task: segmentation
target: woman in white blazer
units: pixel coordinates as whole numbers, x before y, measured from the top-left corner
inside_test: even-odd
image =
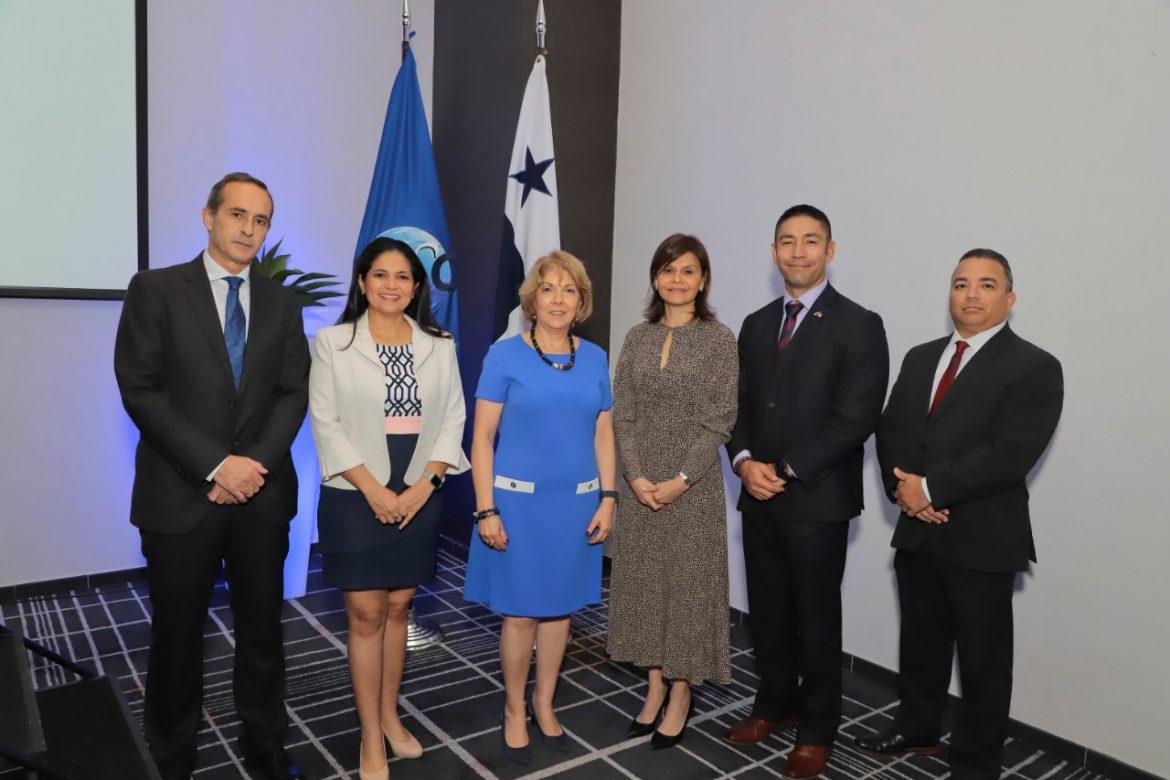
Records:
[[[358,256],[345,310],[338,324],[318,331],[310,377],[311,424],[322,475],[318,527],[325,582],[343,589],[349,622],[349,664],[362,731],[360,774],[362,780],[389,778],[384,737],[397,757],[416,758],[422,754],[421,744],[403,728],[396,707],[404,663],[408,609],[417,585],[434,577],[441,504],[438,492],[447,473],[460,473],[470,467],[461,446],[466,411],[453,339],[433,322],[425,270],[409,244],[384,237],[373,240]]]

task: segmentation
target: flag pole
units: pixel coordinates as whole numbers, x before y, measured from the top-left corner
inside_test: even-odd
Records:
[[[418,620],[412,603],[408,611],[407,620],[406,650],[410,651],[426,648],[442,641],[443,637],[442,630],[431,622]],[[405,60],[410,48],[411,16],[409,6],[409,0],[403,0],[401,20],[402,26],[402,60]]]
[[[538,4],[536,24],[536,43],[538,56],[547,56],[548,52],[545,46],[545,35],[547,26],[543,0],[539,0]]]
[[[405,60],[410,45],[409,41],[410,37],[411,17],[409,7],[409,0],[403,0],[402,9],[402,59]]]

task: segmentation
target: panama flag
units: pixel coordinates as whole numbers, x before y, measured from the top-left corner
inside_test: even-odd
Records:
[[[365,212],[354,257],[374,238],[385,236],[404,241],[414,249],[426,270],[430,282],[431,308],[438,324],[458,339],[458,311],[455,282],[450,252],[450,236],[441,197],[431,140],[421,94],[413,50],[407,49],[391,91]]]
[[[525,89],[510,163],[504,210],[504,223],[495,312],[494,333],[498,338],[506,338],[527,329],[519,307],[519,288],[527,272],[536,260],[560,246],[559,219],[549,96],[545,58],[538,55]]]

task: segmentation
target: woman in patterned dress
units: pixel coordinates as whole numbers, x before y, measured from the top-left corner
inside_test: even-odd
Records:
[[[338,324],[318,331],[310,380],[310,415],[322,476],[318,522],[324,581],[343,590],[349,620],[348,645],[349,665],[362,732],[359,773],[362,780],[384,780],[388,773],[384,736],[396,757],[421,757],[421,744],[402,726],[396,706],[405,657],[407,614],[416,586],[434,577],[441,504],[438,492],[446,474],[465,471],[470,466],[461,448],[465,406],[453,339],[433,322],[426,271],[409,244],[383,236],[370,243],[358,256],[345,310]]]
[[[569,632],[569,614],[601,599],[602,543],[611,528],[616,498],[616,455],[610,410],[612,403],[607,358],[601,347],[572,335],[571,327],[587,318],[593,305],[589,280],[581,261],[566,252],[555,251],[536,262],[520,289],[521,309],[531,324],[526,333],[503,339],[490,347],[479,381],[471,451],[478,524],[471,538],[464,599],[485,603],[502,616],[500,652],[505,688],[504,716],[501,720],[501,749],[507,759],[526,765],[531,757],[525,711],[534,718],[545,746],[564,753],[571,746],[553,711],[553,696]],[[535,642],[536,674],[531,703],[523,698]]]
[[[624,481],[611,552],[613,561],[608,649],[612,658],[648,668],[649,686],[643,708],[629,726],[630,737],[654,733],[650,746],[663,749],[682,740],[693,703],[690,686],[708,680],[730,683],[728,608],[728,572],[725,493],[718,448],[728,440],[737,412],[738,355],[734,334],[717,320],[707,304],[711,275],[707,251],[696,237],[676,233],[659,244],[650,265],[651,297],[643,322],[629,330],[616,367],[614,421]]]

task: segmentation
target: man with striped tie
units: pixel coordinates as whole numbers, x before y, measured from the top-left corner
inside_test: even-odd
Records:
[[[915,347],[907,353],[879,427],[876,449],[889,498],[903,510],[892,540],[901,614],[899,708],[891,731],[856,739],[858,748],[883,756],[938,753],[942,714],[957,646],[963,695],[952,735],[949,758],[952,777],[961,780],[999,778],[1012,689],[1013,624],[1011,603],[1016,574],[1036,560],[1030,526],[1026,478],[1052,438],[1063,407],[1062,367],[1055,357],[1015,335],[1006,320],[1016,299],[1010,265],[1003,255],[991,249],[974,249],[963,255],[951,277],[950,310],[955,329],[951,335]]]
[[[309,359],[299,303],[288,290],[250,267],[267,234],[274,206],[265,184],[246,173],[231,173],[213,185],[201,215],[208,234],[208,247],[188,263],[137,273],[128,286],[115,345],[115,370],[124,406],[140,432],[129,519],[140,529],[152,609],[151,639],[143,719],[149,749],[165,778],[189,778],[196,765],[196,737],[202,718],[203,630],[217,570],[224,562],[235,629],[234,697],[241,720],[240,749],[252,778],[283,778],[301,776],[282,750],[287,724],[283,697],[284,669],[281,622],[284,559],[288,549],[288,523],[296,513],[297,481],[289,450],[306,412]]]
[[[774,730],[797,725],[796,744],[782,772],[786,778],[811,778],[820,773],[828,759],[841,716],[841,583],[845,566],[849,521],[861,512],[863,445],[877,426],[889,376],[888,348],[881,318],[838,293],[826,278],[836,247],[827,215],[811,205],[796,205],[783,212],[776,225],[770,252],[784,282],[784,295],[745,318],[739,337],[739,409],[727,451],[744,487],[739,497],[752,638],[760,681],[751,715],[728,730],[726,740],[738,744],[762,741]]]

